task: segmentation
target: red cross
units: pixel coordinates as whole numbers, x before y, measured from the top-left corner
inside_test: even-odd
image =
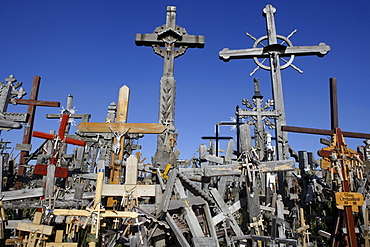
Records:
[[[65,132],[67,124],[68,124],[69,114],[63,114],[59,129],[57,134],[53,134],[36,131],[33,131],[33,132],[32,136],[35,137],[44,139],[58,141],[56,142],[71,144],[80,146],[84,146],[86,145],[86,141],[76,139],[67,137],[65,137]],[[58,150],[54,150],[53,153],[50,163],[56,165],[58,160]]]

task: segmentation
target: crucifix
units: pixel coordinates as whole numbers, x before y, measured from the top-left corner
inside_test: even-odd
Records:
[[[60,102],[50,101],[44,101],[38,100],[39,87],[41,79],[42,78],[38,76],[34,76],[30,97],[30,99],[14,99],[16,104],[24,105],[28,105],[28,110],[27,112],[29,116],[27,121],[24,127],[24,133],[23,137],[22,144],[23,149],[27,149],[21,151],[20,156],[19,163],[24,165],[25,159],[24,157],[28,155],[30,150],[30,146],[35,116],[36,114],[36,106],[60,107]],[[24,168],[20,165],[17,175],[24,175]]]
[[[155,123],[127,123],[127,118],[129,95],[129,88],[125,85],[120,88],[120,91],[118,101],[118,105],[116,115],[116,119],[114,123],[109,121],[104,123],[84,122],[80,123],[77,128],[80,132],[95,133],[112,133],[114,136],[114,141],[113,145],[112,156],[110,182],[112,184],[119,184],[121,179],[122,169],[123,160],[125,152],[124,147],[124,135],[132,133],[133,134],[158,134],[162,133],[166,129],[163,125]],[[107,206],[112,207],[116,201],[108,198],[108,202]],[[104,167],[99,167],[102,169]]]
[[[46,118],[51,119],[61,119],[63,114],[69,114],[69,117],[65,132],[66,135],[68,135],[70,130],[71,125],[75,125],[75,120],[73,119],[81,119],[83,123],[84,122],[88,122],[91,116],[91,114],[78,114],[74,113],[77,112],[73,106],[73,96],[68,94],[66,108],[63,107],[60,114],[48,114],[47,113]],[[80,161],[79,164],[75,163],[75,168],[80,168],[83,161],[81,161],[82,158],[81,155],[85,150],[85,146],[79,146],[78,149],[76,157]],[[63,148],[64,152],[67,152],[67,143],[64,143],[64,147]]]
[[[164,167],[170,163],[175,164],[177,157],[173,150],[174,148],[177,137],[174,120],[175,110],[176,81],[174,78],[174,59],[184,54],[187,48],[204,48],[204,36],[188,35],[185,29],[177,25],[176,24],[176,7],[172,6],[167,6],[166,24],[156,28],[153,33],[147,34],[136,34],[135,41],[136,45],[152,46],[155,53],[156,54],[164,58],[164,66],[163,75],[160,82],[160,96],[159,119],[159,123],[165,125],[167,128],[164,133],[158,135],[156,153],[153,162],[156,166],[158,164]]]
[[[37,131],[33,131],[32,137],[35,137],[53,141],[55,142],[51,156],[49,164],[47,168],[47,176],[46,185],[45,198],[47,199],[52,197],[52,192],[55,181],[55,174],[56,168],[59,164],[58,163],[61,153],[63,153],[62,148],[64,143],[76,145],[81,146],[86,146],[86,141],[70,138],[65,136],[65,132],[67,124],[68,124],[69,114],[63,114],[59,129],[57,134],[53,134]]]
[[[275,131],[276,135],[277,157],[278,160],[285,160],[289,158],[288,154],[287,133],[281,131],[281,126],[286,125],[286,121],[283,96],[281,72],[280,71],[290,66],[300,71],[297,67],[292,64],[295,56],[317,55],[321,57],[325,55],[329,52],[330,48],[327,44],[321,43],[316,46],[293,46],[292,42],[288,39],[296,32],[293,32],[288,36],[277,35],[275,25],[274,14],[277,10],[271,5],[267,5],[263,10],[263,14],[266,18],[267,31],[267,35],[258,39],[247,33],[247,35],[255,41],[252,49],[246,49],[230,50],[226,48],[219,52],[219,58],[227,62],[231,59],[245,59],[253,58],[258,67],[270,71],[272,86],[273,99],[275,103],[275,111],[280,113],[280,115],[275,121],[276,127]],[[262,63],[268,59],[269,61],[269,66]],[[280,60],[286,63],[280,66]],[[283,57],[291,57],[288,61]],[[278,44],[278,40],[282,40],[282,43]],[[267,45],[263,44],[266,42],[267,40]]]
[[[64,107],[60,114],[48,114],[45,116],[49,119],[59,119],[63,116],[61,115],[65,113],[69,114],[69,119],[68,124],[66,130],[66,134],[70,133],[69,132],[70,127],[71,123],[74,123],[74,119],[82,119],[82,122],[88,122],[91,116],[91,114],[76,114],[75,111],[76,111],[73,106],[73,97],[72,95],[68,95],[67,100],[67,104],[65,110]]]

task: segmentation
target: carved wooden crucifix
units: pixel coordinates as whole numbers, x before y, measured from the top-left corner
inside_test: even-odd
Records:
[[[126,123],[127,119],[128,106],[129,96],[129,89],[126,85],[122,87],[121,86],[119,95],[117,112],[116,121],[112,123],[112,122],[99,123],[97,122],[83,122],[78,125],[77,128],[80,132],[101,133],[113,133],[115,138],[114,139],[114,149],[117,153],[112,152],[111,173],[110,180],[110,184],[119,184],[122,172],[122,168],[120,164],[116,164],[115,161],[120,161],[121,165],[124,157],[124,136],[126,133],[139,134],[159,134],[164,132],[166,128],[162,124],[152,123]],[[116,203],[112,199],[108,199],[108,207],[112,207]]]
[[[255,42],[252,49],[247,49],[230,50],[226,48],[219,52],[220,59],[227,61],[231,59],[245,59],[253,58],[258,67],[270,71],[271,76],[273,97],[275,104],[275,110],[281,114],[275,121],[276,126],[277,158],[279,160],[285,160],[289,158],[288,154],[287,133],[281,131],[281,126],[286,125],[286,121],[282,85],[282,80],[280,70],[284,69],[290,66],[297,69],[292,63],[295,56],[302,56],[313,55],[324,56],[329,52],[330,48],[327,44],[322,43],[317,46],[293,46],[292,42],[289,39],[294,32],[287,37],[276,34],[276,30],[274,18],[274,14],[277,10],[271,5],[266,5],[263,11],[264,16],[266,17],[267,35],[257,39],[247,33]],[[263,62],[267,59],[271,62],[269,66],[264,65]],[[283,65],[280,65],[280,60],[287,62]],[[267,40],[268,44],[267,46],[262,43]],[[284,57],[290,57],[289,61],[285,60]],[[278,44],[278,40],[282,40],[282,44]],[[261,61],[258,59],[264,59]],[[283,45],[285,43],[288,45]]]
[[[163,75],[160,82],[160,96],[159,119],[159,123],[165,125],[167,128],[163,134],[158,135],[157,144],[157,150],[153,161],[155,165],[159,164],[164,167],[168,164],[176,161],[176,156],[173,151],[176,139],[174,119],[175,111],[176,80],[174,78],[174,59],[184,54],[187,48],[204,48],[204,36],[188,35],[185,29],[177,25],[176,24],[176,7],[168,5],[167,10],[166,24],[156,28],[153,33],[147,34],[136,34],[135,41],[136,45],[152,46],[155,53],[164,58],[164,66]]]

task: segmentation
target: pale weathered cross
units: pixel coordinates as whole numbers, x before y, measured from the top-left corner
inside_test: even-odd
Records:
[[[170,163],[174,163],[176,159],[173,149],[176,141],[175,126],[174,122],[175,108],[176,81],[174,78],[174,59],[184,54],[187,48],[204,48],[204,36],[188,35],[185,29],[177,25],[176,24],[176,7],[168,5],[167,10],[166,24],[156,28],[153,33],[147,34],[136,34],[135,41],[136,45],[152,46],[155,53],[164,58],[164,66],[163,75],[160,82],[160,97],[159,118],[159,122],[167,127],[166,131],[162,134],[158,135],[157,144],[157,150],[153,161],[155,165],[158,164],[165,166]]]
[[[23,88],[20,88],[23,82],[17,82],[17,79],[12,75],[5,79],[6,83],[0,81],[0,131],[2,130],[19,129],[23,127],[19,122],[27,122],[27,113],[18,113],[6,112],[8,107],[9,102],[14,103],[14,97],[22,98],[26,93]]]
[[[290,66],[298,70],[292,63],[295,56],[299,56],[316,55],[320,57],[324,56],[330,51],[330,47],[322,42],[316,46],[293,46],[292,42],[289,39],[294,32],[287,37],[276,34],[274,15],[276,9],[271,5],[266,5],[263,11],[264,16],[266,17],[267,29],[267,35],[257,39],[247,33],[255,42],[252,49],[247,49],[230,50],[226,48],[219,52],[220,59],[227,61],[231,59],[252,58],[259,67],[270,71],[272,83],[272,91],[275,104],[275,110],[279,112],[280,116],[275,121],[276,124],[277,160],[284,160],[288,158],[287,132],[281,132],[281,126],[287,125],[286,123],[282,85],[282,80],[280,70],[284,69]],[[267,66],[262,63],[268,58],[270,62],[270,66]],[[268,40],[268,45],[264,47],[262,41]],[[283,65],[280,65],[280,60],[287,62]],[[283,44],[278,44],[278,40],[282,40]],[[290,57],[289,61],[285,60],[284,57]],[[257,59],[263,59],[262,62]],[[285,42],[287,46],[283,45]]]

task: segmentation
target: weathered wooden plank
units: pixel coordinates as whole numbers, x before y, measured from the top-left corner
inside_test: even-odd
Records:
[[[133,191],[132,196],[135,197],[142,197],[144,196],[149,197],[153,197],[155,196],[156,186],[154,185],[124,185],[108,184],[104,184],[103,186],[103,190],[102,195],[105,196],[127,196],[127,192]]]
[[[204,176],[208,177],[223,176],[241,175],[241,166],[239,165],[217,165],[213,166],[209,166],[205,167],[204,172]]]
[[[19,222],[17,228],[17,230],[29,232],[39,233],[40,234],[51,235],[53,231],[53,226],[43,225],[38,225],[31,223]]]
[[[127,159],[126,163],[125,172],[125,184],[128,185],[135,185],[137,184],[138,170],[138,160],[135,155],[130,155]]]
[[[212,237],[194,237],[192,239],[194,246],[201,247],[214,247],[218,246],[216,239]]]
[[[111,133],[112,131],[117,132],[124,132],[128,130],[128,133],[132,133],[153,134],[158,134],[162,133],[165,129],[166,128],[164,125],[156,123],[110,123],[88,122],[81,122],[77,127],[77,128],[80,132],[84,132],[107,133]]]
[[[65,242],[63,243],[46,243],[46,247],[77,247],[78,245],[78,243],[71,243]]]
[[[260,163],[259,168],[260,168],[262,172],[276,172],[287,171],[291,171],[295,169],[294,162],[293,160],[283,160],[279,161],[265,161]]]
[[[138,214],[137,212],[116,211],[104,211],[102,208],[101,211],[100,216],[104,218],[110,217],[119,218],[137,218]],[[78,210],[60,209],[54,209],[52,212],[52,214],[56,215],[69,216],[85,216],[85,217],[89,216],[90,212],[91,211],[85,210]]]
[[[2,195],[5,197],[1,200],[3,201],[18,200],[27,198],[40,197],[44,195],[43,188],[37,188],[33,189],[26,189],[18,190],[6,191],[2,192]]]

